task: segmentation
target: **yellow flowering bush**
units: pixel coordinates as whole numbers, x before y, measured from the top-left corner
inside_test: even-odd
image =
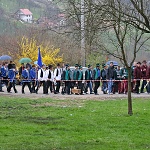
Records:
[[[34,38],[28,39],[27,37],[23,37],[19,43],[19,50],[17,56],[17,60],[14,61],[16,62],[20,59],[26,57],[30,58],[32,61],[33,64],[36,60],[37,62],[38,56],[38,49],[40,46],[40,50],[42,58],[42,62],[47,65],[49,64],[56,65],[57,63],[61,63],[63,60],[63,56],[60,56],[59,54],[60,50],[59,48],[55,49],[54,47],[45,46],[42,44],[38,45],[36,40]]]

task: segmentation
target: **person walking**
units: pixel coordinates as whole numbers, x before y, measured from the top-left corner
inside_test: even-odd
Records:
[[[0,63],[0,92],[4,92],[2,89],[2,76],[1,69],[2,65]]]
[[[71,93],[70,92],[71,86],[72,72],[70,69],[70,68],[69,64],[66,64],[66,68],[63,72],[62,75],[62,79],[65,83],[65,90],[64,88],[65,93],[61,92],[63,93],[61,94],[65,94],[66,92],[66,94],[70,95]]]
[[[7,62],[3,63],[3,64],[1,68],[1,74],[3,81],[3,82],[6,86],[7,88],[8,84],[8,63]]]
[[[136,82],[135,87],[135,91],[137,94],[141,94],[139,93],[140,81],[142,76],[141,67],[141,62],[138,62],[136,68],[134,70],[134,78]]]
[[[32,65],[32,69],[30,70],[31,84],[32,93],[35,93],[36,81],[37,77],[37,73],[35,72],[37,72],[36,67],[35,65]]]
[[[121,89],[122,90],[121,88],[122,82],[121,83],[122,78],[121,74],[121,70],[120,66],[117,66],[116,73],[117,73],[117,77],[116,88],[116,93],[117,91],[119,95],[120,94],[122,93]]]
[[[125,65],[121,70],[122,83],[121,86],[122,84],[121,89],[121,93],[127,94],[128,88],[128,71]]]
[[[146,73],[147,81],[147,93],[150,94],[150,64],[149,66]]]
[[[107,88],[108,90],[107,85],[106,77],[107,71],[107,65],[103,64],[103,69],[101,71],[101,76],[102,84],[102,88],[103,94],[107,94]]]
[[[92,88],[92,67],[89,63],[88,68],[85,72],[85,83],[86,85],[84,93],[88,94],[87,93],[88,91],[88,87],[90,90],[90,94],[94,94]]]
[[[12,86],[13,88],[15,93],[17,93],[17,90],[15,86],[15,80],[16,76],[18,73],[16,69],[16,68],[15,64],[11,64],[13,65],[9,66],[8,77],[9,83],[8,81],[7,92],[10,93],[11,91]]]
[[[94,94],[96,95],[100,95],[98,93],[98,89],[100,85],[100,73],[101,75],[100,69],[100,65],[98,62],[96,65],[96,68],[93,69],[93,73],[94,87]]]
[[[53,91],[55,95],[54,79],[54,77],[53,66],[51,65],[49,65],[49,69],[47,70],[48,72],[48,77],[47,84],[47,88],[50,89],[51,94]]]
[[[38,80],[38,84],[36,90],[35,91],[37,95],[38,93],[39,88],[40,90],[41,85],[43,85],[43,94],[48,94],[47,87],[47,73],[45,64],[43,64],[41,68],[41,69],[38,70],[38,78],[37,76]]]
[[[81,91],[80,95],[83,95],[83,72],[82,68],[83,70],[82,66],[79,66],[79,70],[78,81],[78,86]]]
[[[114,73],[114,67],[113,62],[110,62],[110,64],[107,71],[106,78],[108,80],[107,84],[108,82],[108,94],[114,94],[112,93],[113,81],[115,77],[115,73],[114,75],[115,71]]]
[[[58,94],[60,89],[61,78],[62,70],[59,63],[58,62],[57,67],[54,71],[54,82],[56,82],[56,94]]]
[[[146,63],[147,63],[146,60],[145,60],[142,62],[142,66],[141,66],[141,73],[142,73],[142,86],[141,87],[140,93],[144,93],[144,88],[146,88],[146,91],[149,92],[147,91],[147,86],[146,86],[147,85],[147,80],[146,80],[147,79],[146,73],[147,73],[148,67]],[[146,86],[146,87],[145,86]]]
[[[29,67],[27,64],[26,69],[25,68],[22,72],[22,94],[25,94],[24,89],[26,85],[28,86],[30,93],[32,93],[31,84],[30,70],[30,65]]]
[[[77,64],[75,64],[75,69],[73,71],[73,79],[72,84],[73,88],[76,86],[78,86],[78,82],[77,82],[79,74],[79,65]]]

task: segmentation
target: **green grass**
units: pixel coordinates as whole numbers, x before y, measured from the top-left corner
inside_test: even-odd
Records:
[[[13,97],[0,97],[0,149],[5,150],[75,150],[139,150],[150,149],[150,103],[149,99],[134,99],[133,104],[134,116],[127,116],[127,100],[110,100],[106,101],[82,100],[57,100],[42,98],[44,99],[25,99]]]

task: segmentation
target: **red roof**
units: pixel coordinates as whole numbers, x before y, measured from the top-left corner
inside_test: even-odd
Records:
[[[32,15],[32,13],[27,9],[20,9],[21,12],[25,15]]]

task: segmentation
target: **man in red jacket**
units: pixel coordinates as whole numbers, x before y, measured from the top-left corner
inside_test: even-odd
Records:
[[[140,83],[140,80],[142,76],[141,67],[141,62],[138,62],[136,68],[134,70],[134,78],[136,81],[135,91],[137,94],[141,94],[139,92]]]
[[[147,89],[148,94],[150,94],[150,64],[147,70],[146,75],[146,76],[148,80],[148,84]]]
[[[141,66],[142,78],[143,79],[140,93],[144,93],[144,88],[147,83],[147,79],[146,81],[147,78],[146,73],[148,69],[148,67],[146,63],[147,63],[145,59],[142,63],[144,65]],[[147,91],[147,86],[146,89]]]

